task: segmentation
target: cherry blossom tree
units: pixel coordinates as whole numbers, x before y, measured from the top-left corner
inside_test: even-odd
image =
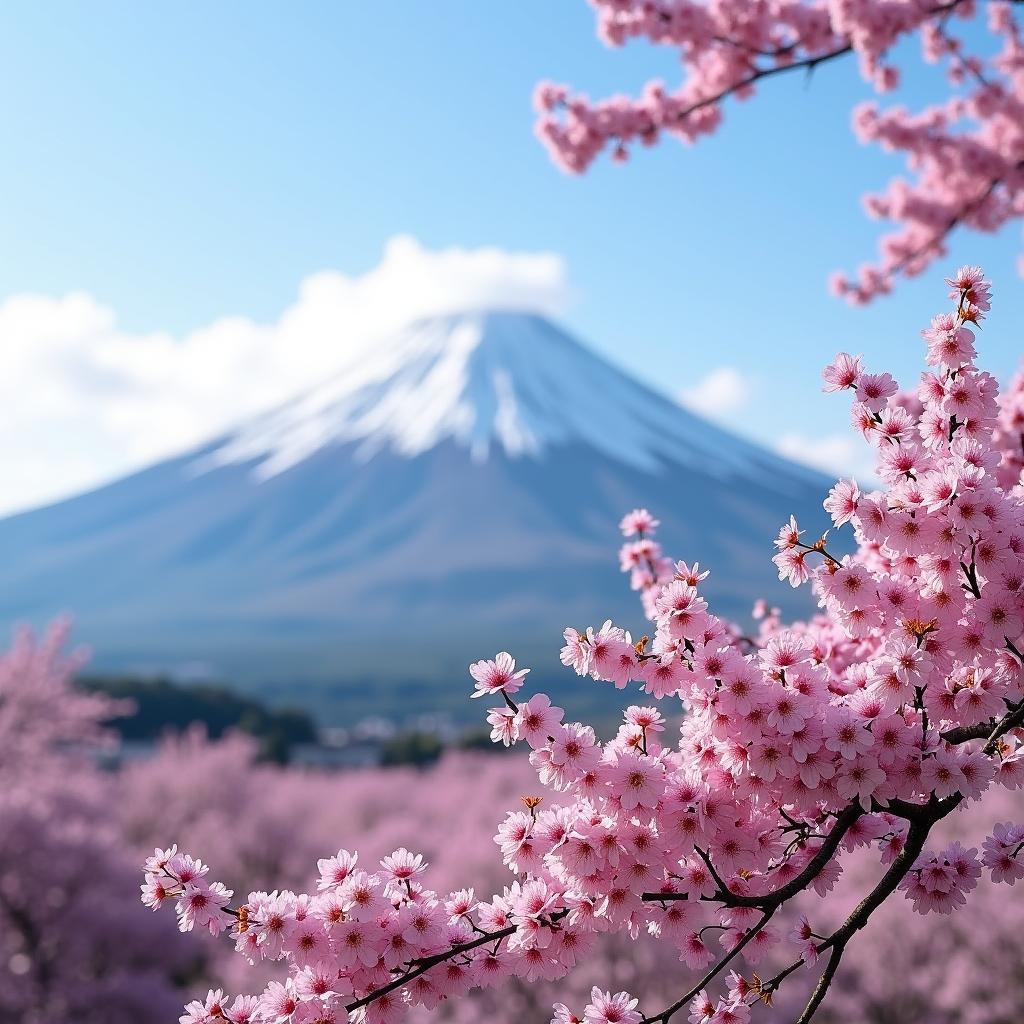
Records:
[[[114,822],[108,780],[85,755],[103,740],[102,721],[121,709],[117,703],[73,689],[68,680],[81,659],[63,654],[68,627],[59,623],[41,641],[24,631],[0,658],[0,1021],[23,1024],[71,1020],[84,1024],[136,1024],[141,1020],[167,1019],[182,998],[177,978],[188,976],[195,953],[150,920],[140,919],[134,890],[136,877],[133,861]]]
[[[665,1024],[687,1013],[691,1024],[745,1024],[757,1003],[772,1004],[809,975],[812,987],[793,1019],[804,1024],[816,1016],[860,931],[893,899],[941,922],[964,906],[983,875],[996,886],[1024,878],[1024,828],[1010,819],[966,837],[973,845],[942,835],[940,823],[993,790],[1016,791],[1023,783],[1024,492],[1020,483],[1024,389],[1018,379],[1000,399],[995,380],[975,365],[975,330],[990,308],[990,287],[978,268],[964,267],[949,280],[952,307],[924,329],[926,370],[915,393],[901,393],[890,374],[868,372],[860,358],[841,353],[824,371],[825,390],[851,392],[853,425],[875,449],[882,489],[863,493],[853,480],[838,481],[823,502],[834,529],[852,529],[858,551],[840,558],[829,550],[828,531],[810,540],[795,519],[782,526],[776,541],[779,578],[814,588],[821,613],[787,627],[766,607],[753,636],[713,614],[699,591],[707,570],[665,557],[654,538],[657,521],[643,509],[626,516],[621,561],[651,620],[653,640],[614,625],[567,630],[560,660],[580,676],[643,690],[645,703],[629,703],[617,735],[603,742],[586,723],[569,722],[544,693],[522,696],[528,677],[507,652],[471,665],[475,694],[496,701],[487,714],[495,743],[528,746],[538,788],[500,822],[494,839],[513,880],[488,897],[468,887],[432,888],[424,854],[402,845],[374,863],[345,848],[318,860],[318,880],[308,893],[257,890],[238,900],[192,852],[158,848],[146,861],[143,902],[154,909],[173,903],[180,929],[230,935],[242,959],[281,971],[261,992],[229,998],[219,989],[187,1005],[181,1024],[385,1022],[515,978],[532,983],[565,979],[610,935],[635,940],[646,931],[701,977],[665,1002],[648,1006],[647,993],[593,988],[585,1004],[555,1004],[555,1024]],[[811,891],[828,901],[857,850],[880,871],[838,918],[824,911],[784,924],[787,909]],[[678,741],[670,740],[663,711],[686,710]]]
[[[864,198],[868,215],[894,222],[895,227],[882,237],[878,262],[862,266],[854,280],[839,272],[832,279],[833,290],[857,303],[888,292],[899,275],[916,275],[946,252],[945,239],[959,225],[990,233],[1024,214],[1024,49],[1013,3],[1001,0],[979,4],[972,0],[680,0],[590,0],[597,11],[599,35],[609,45],[620,46],[637,37],[678,51],[684,68],[684,82],[672,90],[659,80],[648,83],[640,97],[618,96],[596,102],[559,84],[541,83],[536,90],[537,132],[559,167],[580,174],[607,148],[615,160],[625,160],[633,144],[651,145],[670,135],[690,144],[720,128],[728,99],[749,100],[764,81],[783,75],[807,75],[830,62],[856,60],[865,81],[879,94],[892,91],[903,77],[908,36],[918,38],[924,62],[945,66],[949,92],[919,112],[865,101],[853,110],[853,128],[858,140],[904,154],[911,177],[894,179],[884,192]],[[965,29],[974,28],[980,6],[985,10],[988,38],[965,43]]]

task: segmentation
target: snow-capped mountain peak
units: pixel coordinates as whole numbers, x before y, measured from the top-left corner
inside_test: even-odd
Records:
[[[326,446],[355,445],[356,459],[365,461],[384,449],[410,458],[421,454],[446,441],[453,441],[479,462],[497,450],[512,458],[540,458],[552,447],[576,442],[627,465],[652,471],[669,461],[686,464],[696,461],[704,470],[724,474],[763,465],[774,457],[698,418],[605,362],[542,316],[520,312],[476,311],[423,319],[364,351],[333,379],[269,413],[257,417],[227,436],[195,466],[198,471],[236,463],[251,463],[257,478],[268,479],[298,464]]]

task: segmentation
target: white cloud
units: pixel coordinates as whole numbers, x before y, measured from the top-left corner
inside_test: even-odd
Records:
[[[680,396],[681,402],[694,412],[709,417],[720,418],[725,414],[734,412],[747,405],[752,393],[751,381],[736,368],[731,366],[723,366],[713,370],[703,377],[692,387],[684,390]]]
[[[830,434],[812,438],[790,432],[779,438],[775,447],[779,453],[793,460],[837,476],[854,477],[861,485],[874,486],[876,482],[874,471],[874,452],[867,443],[853,434]]]
[[[0,512],[32,506],[80,490],[197,443],[251,413],[274,404],[340,370],[377,336],[418,317],[459,309],[487,307],[525,308],[553,315],[561,314],[570,298],[563,261],[556,253],[512,253],[495,248],[427,250],[409,236],[391,238],[377,267],[357,277],[326,270],[302,281],[296,301],[274,323],[262,324],[241,316],[221,318],[179,337],[163,332],[131,334],[119,329],[115,312],[84,291],[61,297],[18,294],[0,303],[0,469],[5,486],[0,494]]]

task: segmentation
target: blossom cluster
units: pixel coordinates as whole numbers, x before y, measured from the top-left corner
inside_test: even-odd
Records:
[[[1024,172],[1024,44],[1010,2],[993,0],[985,4],[990,39],[973,54],[954,29],[955,19],[971,19],[976,13],[975,0],[843,0],[776,0],[769,4],[744,0],[595,0],[600,38],[615,47],[637,37],[678,51],[685,70],[685,80],[676,90],[651,80],[638,98],[621,95],[597,102],[551,82],[540,83],[534,96],[539,115],[536,130],[558,165],[569,172],[582,173],[607,146],[616,160],[625,160],[633,143],[652,145],[667,134],[690,144],[720,128],[726,98],[748,99],[760,81],[780,74],[808,72],[829,61],[855,56],[863,78],[879,93],[889,92],[901,83],[901,40],[916,33],[925,63],[944,63],[950,94],[917,113],[900,106],[883,112],[868,101],[853,110],[853,127],[858,140],[904,153],[915,180],[895,179],[884,193],[866,197],[868,215],[896,222],[897,227],[882,238],[880,262],[862,267],[855,280],[838,273],[831,282],[836,292],[860,303],[890,290],[897,274],[917,274],[944,252],[943,241],[958,223],[989,232],[1020,215]]]
[[[653,536],[659,523],[644,509],[625,516],[620,563],[641,595],[652,628],[639,639],[617,624],[565,630],[561,662],[582,677],[638,688],[649,700],[628,706],[616,734],[603,742],[589,723],[570,722],[543,692],[518,700],[526,674],[507,651],[470,667],[476,693],[501,702],[487,712],[495,743],[527,745],[542,795],[529,796],[498,825],[495,841],[514,880],[487,900],[466,889],[440,894],[426,887],[423,857],[401,848],[368,872],[345,850],[321,862],[317,893],[253,892],[236,908],[200,862],[171,848],[148,860],[142,898],[152,907],[174,901],[181,929],[230,930],[239,952],[252,962],[283,960],[289,973],[259,995],[227,1000],[220,991],[188,1007],[182,1024],[265,1022],[397,1021],[410,1006],[424,1006],[514,977],[532,981],[564,978],[606,933],[653,934],[703,978],[665,1009],[642,1018],[633,995],[595,990],[581,1015],[560,1003],[556,1024],[663,1024],[688,1005],[691,1024],[742,1024],[797,971],[828,958],[799,1023],[807,1024],[824,997],[849,942],[890,895],[902,890],[915,911],[948,913],[963,904],[986,866],[993,881],[1016,881],[1024,830],[1000,825],[979,850],[953,843],[936,853],[925,848],[935,824],[994,785],[1014,790],[1024,785],[1024,639],[1024,492],[1012,471],[1021,453],[1012,431],[1023,411],[1020,387],[1000,399],[994,379],[975,365],[975,330],[990,308],[991,288],[978,268],[964,267],[948,280],[953,307],[924,330],[926,369],[914,394],[901,393],[890,375],[869,373],[860,358],[841,353],[824,372],[826,390],[852,394],[852,424],[876,450],[880,488],[863,492],[855,481],[839,481],[823,502],[834,528],[853,531],[857,553],[836,557],[825,533],[811,539],[794,519],[780,528],[775,559],[781,578],[814,589],[821,612],[789,627],[763,606],[756,637],[715,616],[700,590],[707,571],[665,558]],[[789,933],[772,923],[776,912],[804,890],[829,895],[853,849],[872,850],[885,872],[841,924],[827,930],[806,919]],[[741,958],[751,967],[788,951],[792,961],[769,979],[733,972],[723,993],[708,988]],[[684,715],[677,739],[670,736],[661,702]]]

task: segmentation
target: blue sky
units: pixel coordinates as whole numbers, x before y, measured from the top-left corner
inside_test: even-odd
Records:
[[[857,145],[849,130],[849,107],[869,93],[850,62],[820,68],[812,79],[775,79],[751,103],[730,106],[722,132],[690,149],[669,141],[620,167],[604,161],[583,179],[556,171],[532,133],[531,89],[539,78],[559,79],[596,95],[637,90],[649,76],[678,81],[675,58],[640,44],[608,51],[595,38],[593,12],[583,0],[452,0],[434,4],[402,0],[391,4],[8,4],[0,11],[0,126],[7,143],[0,167],[0,301],[30,292],[56,297],[81,289],[115,313],[120,331],[182,336],[229,314],[269,323],[294,301],[301,280],[326,268],[356,276],[376,266],[388,238],[408,233],[429,249],[486,246],[560,253],[576,296],[564,319],[603,353],[675,394],[722,367],[737,367],[748,384],[749,400],[728,417],[735,428],[774,444],[786,432],[817,437],[845,429],[847,404],[818,394],[820,366],[839,348],[850,348],[912,381],[922,353],[917,333],[945,300],[937,271],[867,309],[851,309],[825,293],[827,272],[873,256],[879,226],[862,216],[858,196],[903,170],[899,159]],[[983,262],[995,282],[998,305],[982,341],[982,360],[1003,376],[1015,366],[1024,289],[1015,269],[1020,235],[1013,227],[996,238],[956,235],[949,263]],[[927,97],[928,75],[915,62],[907,99]],[[90,452],[82,450],[75,473],[87,471]]]

